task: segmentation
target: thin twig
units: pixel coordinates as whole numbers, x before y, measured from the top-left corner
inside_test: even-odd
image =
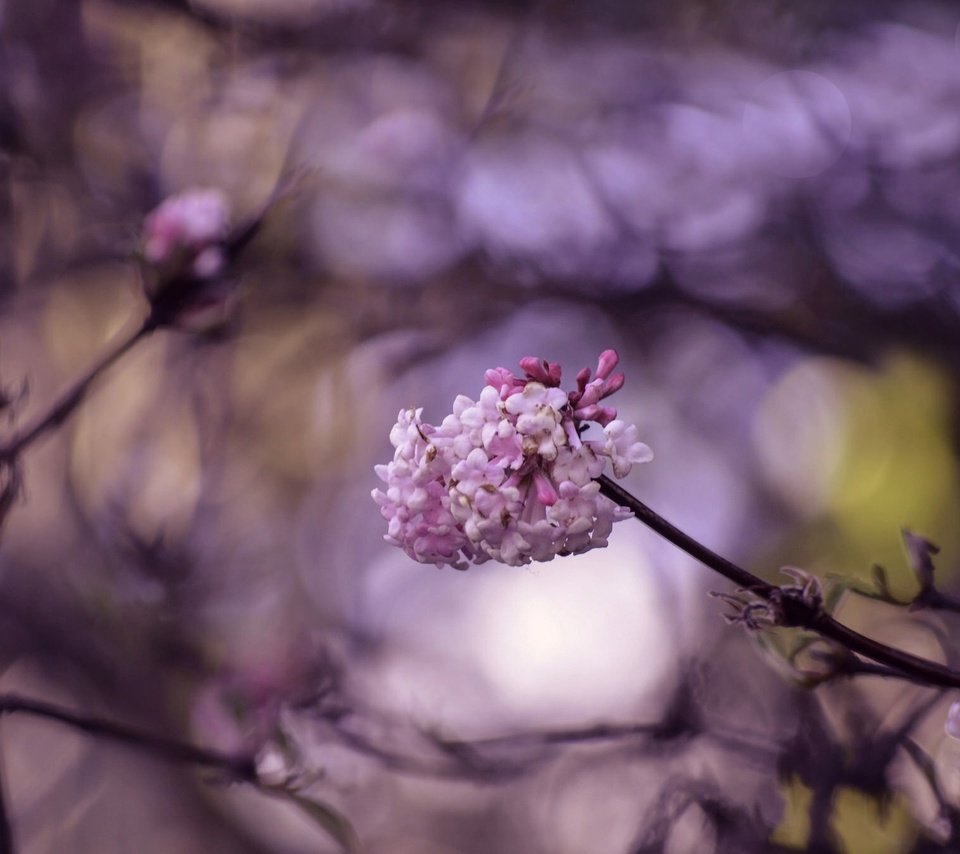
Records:
[[[904,652],[867,637],[840,623],[824,611],[822,607],[799,597],[782,597],[783,588],[768,582],[717,554],[665,520],[637,498],[606,476],[598,477],[601,493],[621,506],[630,509],[638,520],[679,548],[745,590],[768,602],[776,600],[786,616],[784,624],[809,629],[871,660],[888,666],[928,686],[960,688],[960,673],[935,662]]]
[[[50,408],[0,446],[0,463],[13,463],[22,451],[46,433],[62,424],[84,399],[92,384],[101,374],[159,326],[157,318],[152,312],[133,333],[121,339],[84,374],[60,395]]]
[[[505,768],[515,768],[519,771],[535,764],[534,751],[548,756],[554,748],[578,744],[625,740],[644,737],[655,739],[670,727],[670,721],[659,721],[653,723],[619,724],[605,723],[587,727],[515,733],[475,740],[450,739],[437,734],[432,737],[431,743],[458,763],[473,771],[496,769],[502,773]],[[493,758],[488,754],[495,751],[526,752],[523,759],[513,761]]]
[[[218,770],[227,774],[232,780],[240,782],[258,783],[257,768],[253,757],[246,755],[234,755],[203,748],[143,731],[132,727],[93,716],[77,713],[56,705],[11,694],[0,695],[0,716],[19,713],[56,721],[87,734],[105,738],[134,746],[170,760],[184,762]]]
[[[446,778],[460,778],[464,776],[463,771],[446,763],[429,761],[415,755],[401,752],[381,746],[365,736],[348,728],[331,723],[330,729],[344,745],[359,754],[368,756],[380,762],[383,767],[396,772],[416,776],[441,779]]]

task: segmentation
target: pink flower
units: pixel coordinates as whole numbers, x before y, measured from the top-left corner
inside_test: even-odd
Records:
[[[437,428],[422,421],[420,409],[401,411],[389,437],[395,449],[393,462],[375,468],[386,489],[375,489],[372,494],[389,526],[386,538],[417,561],[464,568],[491,558],[515,566],[605,546],[613,524],[631,514],[600,494],[597,479],[609,460],[617,477],[625,477],[633,465],[653,459],[650,449],[638,440],[636,427],[616,419],[616,410],[599,403],[623,386],[624,374],[611,374],[619,361],[615,350],[603,352],[593,381],[588,368],[578,373],[576,390],[560,391],[561,366],[529,356],[521,361],[524,379],[501,367],[485,372],[486,385],[476,401],[462,395],[455,399],[452,411]],[[591,420],[603,426],[603,439],[585,440],[580,436]]]

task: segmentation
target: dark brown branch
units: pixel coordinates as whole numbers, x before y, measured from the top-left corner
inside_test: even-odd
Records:
[[[668,522],[619,485],[605,476],[598,478],[602,493],[620,506],[630,509],[637,519],[676,546],[743,589],[768,602],[776,601],[783,614],[782,625],[800,627],[814,631],[875,662],[885,665],[922,684],[934,687],[960,687],[960,673],[935,662],[904,652],[867,637],[840,623],[824,611],[821,606],[812,603],[801,597],[783,596],[785,589],[764,580],[717,554]]]
[[[173,761],[183,762],[221,771],[234,781],[258,783],[257,769],[253,756],[233,755],[203,748],[143,731],[126,725],[91,716],[78,713],[45,702],[9,694],[0,696],[0,716],[17,713],[29,715],[59,722],[81,732],[134,746]]]

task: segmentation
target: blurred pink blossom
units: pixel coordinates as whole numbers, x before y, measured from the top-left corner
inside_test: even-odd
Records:
[[[143,236],[144,254],[149,262],[158,266],[184,265],[194,277],[202,279],[213,279],[222,272],[226,259],[221,245],[226,239],[230,204],[222,191],[210,188],[188,190],[167,198],[146,217]]]

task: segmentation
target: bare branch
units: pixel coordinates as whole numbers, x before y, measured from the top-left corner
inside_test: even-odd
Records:
[[[198,747],[187,743],[150,733],[122,724],[96,717],[74,712],[56,705],[11,694],[0,695],[0,716],[12,714],[24,714],[58,722],[85,733],[134,746],[170,760],[194,764],[223,772],[230,780],[254,783],[258,782],[257,768],[253,757],[245,755],[234,755]]]
[[[21,452],[45,434],[63,424],[84,399],[95,380],[107,369],[157,328],[157,323],[151,314],[131,335],[121,339],[84,374],[60,395],[50,408],[0,446],[0,464],[12,465]]]

